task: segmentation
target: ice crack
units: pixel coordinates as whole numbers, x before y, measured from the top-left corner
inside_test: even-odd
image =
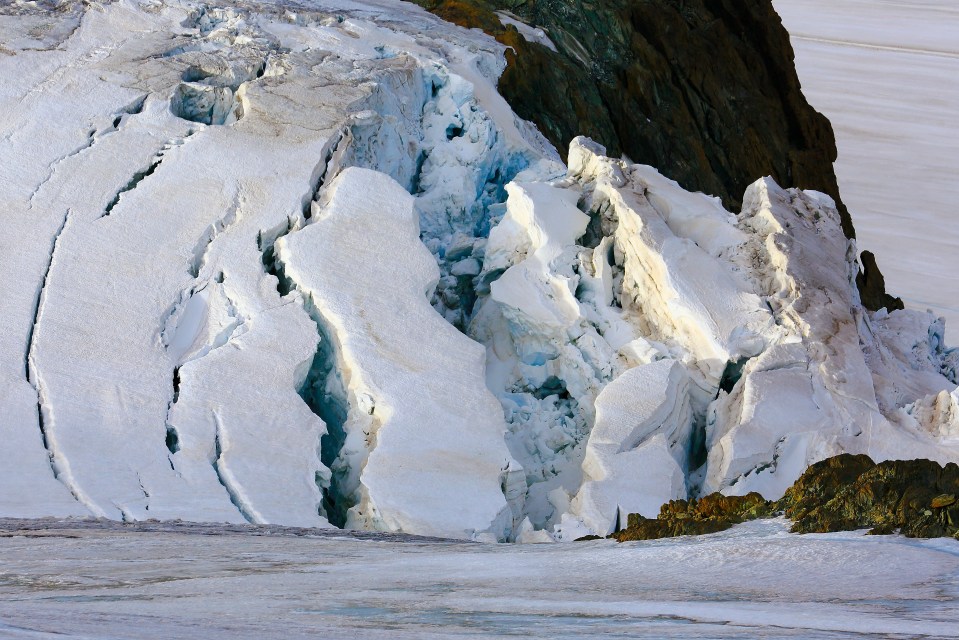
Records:
[[[191,130],[182,138],[173,140],[165,145],[157,154],[149,166],[135,173],[125,186],[119,190],[111,201],[106,207],[100,219],[110,216],[114,209],[120,202],[122,196],[127,193],[135,189],[147,178],[153,174],[157,170],[164,160],[168,151],[176,147],[183,145],[195,132]]]
[[[89,500],[75,482],[70,471],[69,461],[59,452],[56,439],[49,427],[53,421],[53,411],[47,398],[46,391],[36,358],[36,334],[48,293],[49,278],[58,248],[63,234],[66,230],[71,217],[69,209],[53,239],[50,255],[37,297],[32,324],[28,337],[25,358],[25,375],[27,382],[31,384],[37,393],[37,408],[38,426],[42,443],[47,454],[51,470],[55,478],[66,486],[75,499],[99,517],[106,517],[105,513]]]
[[[224,450],[223,446],[224,430],[220,416],[214,411],[212,415],[215,424],[214,439],[214,458],[212,465],[218,480],[227,492],[231,502],[237,509],[243,518],[252,524],[261,524],[252,507],[242,494],[242,491],[232,474],[224,465]]]

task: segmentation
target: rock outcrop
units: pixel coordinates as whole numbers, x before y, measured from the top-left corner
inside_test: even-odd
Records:
[[[725,496],[719,493],[714,493],[697,500],[675,500],[662,505],[659,516],[655,519],[645,518],[639,514],[629,514],[627,522],[627,527],[609,536],[621,542],[654,539],[687,535],[699,535],[718,532],[727,529],[736,524],[772,515],[776,507],[776,503],[765,500],[760,494],[753,492],[743,496]]]
[[[647,0],[585,2],[581,0],[416,0],[420,4],[451,22],[483,29],[508,46],[508,67],[500,82],[500,90],[519,115],[534,122],[558,149],[565,149],[575,135],[587,135],[605,146],[611,156],[625,154],[637,162],[654,166],[686,188],[720,196],[728,208],[739,209],[744,189],[760,176],[771,175],[782,186],[821,190],[841,202],[832,164],[837,152],[829,121],[813,109],[802,95],[788,36],[770,2]],[[495,12],[512,11],[520,20],[543,30],[555,49],[529,38]],[[847,235],[854,236],[851,221],[840,203]]]
[[[959,526],[959,466],[951,462],[943,466],[929,460],[891,460],[876,464],[868,456],[844,454],[812,465],[787,492],[778,505],[794,523],[791,531],[799,533],[818,533],[869,528],[874,535],[901,532],[904,536],[928,538],[958,535]]]
[[[654,166],[689,190],[719,196],[730,211],[742,206],[741,194],[757,177],[772,176],[780,186],[822,191],[834,198],[846,237],[856,237],[851,217],[841,199],[833,165],[838,152],[829,120],[810,106],[802,92],[788,35],[770,0],[746,3],[735,0],[601,0],[413,0],[448,21],[486,31],[507,46],[507,66],[498,88],[518,115],[537,124],[541,132],[562,151],[576,135],[586,135],[606,146],[610,156],[626,155],[633,161]],[[902,308],[902,301],[886,294],[879,267],[871,260],[860,283],[864,306],[870,310]]]
[[[629,514],[626,528],[609,536],[621,542],[717,532],[746,521],[782,513],[793,521],[791,531],[795,533],[822,533],[870,529],[868,534],[883,535],[895,533],[918,538],[959,537],[959,465],[950,462],[944,466],[929,460],[890,460],[878,464],[866,455],[841,454],[810,466],[778,502],[770,502],[755,492],[742,496],[725,496],[716,492],[697,500],[675,500],[662,505],[658,518],[650,519],[638,514]]]

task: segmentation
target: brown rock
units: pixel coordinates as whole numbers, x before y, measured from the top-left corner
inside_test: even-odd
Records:
[[[868,251],[862,251],[860,259],[863,269],[857,274],[856,281],[863,305],[868,309],[875,310],[885,308],[889,311],[904,309],[904,304],[901,298],[894,297],[886,293],[884,278],[878,267],[874,254]]]
[[[743,496],[727,496],[717,493],[710,494],[698,500],[676,500],[662,505],[659,516],[655,519],[649,519],[637,514],[629,514],[626,528],[609,536],[620,541],[646,540],[685,535],[698,535],[725,530],[736,524],[761,517],[767,517],[772,514],[774,505],[763,498],[760,494],[754,492]]]
[[[932,499],[931,506],[934,509],[939,509],[951,505],[955,503],[957,499],[955,495],[949,494],[942,494]]]
[[[802,533],[872,528],[871,534],[884,534],[899,531],[909,537],[938,537],[955,535],[959,524],[959,506],[953,508],[959,489],[959,466],[953,463],[942,466],[930,460],[890,461],[875,464],[867,457],[844,454],[812,465],[788,491],[778,505],[794,523],[791,531]]]

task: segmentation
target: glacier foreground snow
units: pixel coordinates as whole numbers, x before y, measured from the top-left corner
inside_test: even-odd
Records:
[[[95,516],[128,521],[151,519],[359,528],[482,540],[550,541],[611,532],[630,511],[653,517],[663,501],[709,491],[777,497],[813,462],[844,452],[887,458],[959,459],[959,351],[945,347],[943,321],[926,312],[864,310],[856,288],[857,255],[830,197],[757,179],[736,215],[709,196],[686,192],[653,168],[607,157],[602,147],[583,137],[572,141],[567,166],[534,127],[518,119],[494,87],[503,64],[502,47],[479,32],[455,28],[406,3],[329,0],[301,3],[122,0],[109,4],[62,4],[57,12],[19,1],[0,10],[0,170],[3,292],[0,319],[0,517]]]
[[[12,639],[115,638],[147,640],[192,637],[214,640],[338,637],[366,640],[544,637],[571,640],[587,637],[706,639],[786,639],[895,638],[951,639],[959,635],[955,579],[959,566],[955,540],[914,540],[852,532],[795,536],[782,519],[756,521],[710,536],[624,543],[605,540],[569,545],[494,545],[332,530],[285,531],[279,527],[145,523],[0,521],[0,554],[5,558],[0,580],[0,637]]]

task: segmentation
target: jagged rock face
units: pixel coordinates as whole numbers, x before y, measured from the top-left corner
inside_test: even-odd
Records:
[[[892,460],[876,464],[867,456],[846,454],[811,465],[778,503],[786,516],[795,521],[791,531],[801,533],[818,533],[869,528],[874,535],[899,532],[909,537],[930,538],[959,535],[959,466],[952,462],[944,466],[929,460]]]
[[[536,123],[557,148],[564,149],[575,135],[587,135],[604,145],[613,157],[624,153],[636,162],[652,165],[690,190],[720,196],[729,209],[739,209],[743,192],[757,177],[770,175],[782,186],[826,191],[836,201],[847,237],[854,237],[852,222],[842,204],[832,164],[838,153],[828,120],[812,108],[802,94],[788,36],[770,2],[653,0],[416,0],[445,19],[487,31],[512,48],[499,88],[519,115]],[[496,16],[495,10],[509,11],[544,31],[555,50]]]
[[[791,531],[795,533],[825,533],[869,528],[871,534],[901,533],[908,537],[959,537],[959,467],[954,462],[943,465],[926,459],[885,461],[877,464],[866,455],[841,454],[811,465],[777,502],[766,501],[758,492],[736,497],[714,493],[697,500],[676,500],[663,504],[657,518],[651,519],[631,512],[627,519],[627,527],[609,536],[621,542],[718,532],[739,523],[780,513],[793,520]]]
[[[885,308],[889,311],[904,309],[905,305],[902,300],[887,293],[885,287],[885,281],[876,261],[874,254],[869,251],[862,251],[860,258],[862,269],[857,276],[856,282],[864,305],[868,308],[874,310]]]
[[[722,531],[740,523],[772,515],[776,507],[775,503],[766,500],[759,494],[754,492],[743,496],[725,496],[718,493],[714,493],[697,500],[676,500],[662,505],[659,515],[656,519],[645,518],[639,514],[629,514],[626,527],[609,536],[621,542],[656,539],[687,535],[700,535]]]

